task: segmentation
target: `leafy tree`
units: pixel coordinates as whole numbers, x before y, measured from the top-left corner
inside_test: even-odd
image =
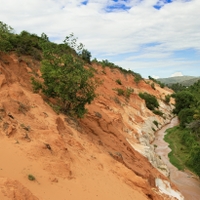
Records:
[[[179,92],[185,90],[186,88],[186,87],[179,83],[175,83],[173,84],[167,84],[167,88],[168,87],[175,91],[175,92]]]
[[[91,54],[87,49],[83,49],[81,54],[81,58],[85,61],[90,64],[91,63],[90,58],[91,60]]]
[[[175,94],[176,105],[175,103],[175,109],[173,110],[174,114],[178,114],[181,110],[187,108],[191,108],[196,102],[195,96],[190,92],[188,91],[180,91],[182,92],[177,92],[179,93]]]
[[[43,92],[50,97],[57,98],[60,102],[62,106],[61,111],[66,114],[75,115],[82,118],[87,111],[85,107],[86,104],[91,102],[95,97],[95,91],[97,84],[93,79],[92,81],[93,74],[91,70],[85,68],[81,60],[76,56],[62,52],[59,45],[53,48],[48,48],[51,46],[47,44],[43,45],[44,51],[44,59],[42,62],[41,73],[42,71],[42,77],[44,80]]]
[[[184,108],[186,109],[182,109],[178,114],[178,115],[180,122],[180,126],[184,128],[188,124],[191,122],[192,122],[194,113],[194,109],[188,108]]]
[[[13,28],[4,23],[0,21],[0,51],[8,52],[8,51],[12,50],[13,47],[10,41],[10,38],[13,32]]]
[[[9,26],[1,21],[0,22],[0,33],[2,34],[3,33],[8,34],[9,33],[13,33],[14,31],[14,29],[10,26]]]

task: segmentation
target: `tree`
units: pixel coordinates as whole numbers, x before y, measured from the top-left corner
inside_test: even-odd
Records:
[[[194,95],[188,91],[180,91],[182,92],[177,92],[179,93],[175,94],[175,99],[176,103],[175,105],[175,109],[173,110],[174,114],[178,114],[181,110],[186,108],[190,108],[195,104],[196,100]]]
[[[95,91],[97,84],[93,79],[92,81],[93,74],[91,70],[84,67],[82,61],[78,57],[71,54],[61,53],[58,44],[57,48],[51,48],[45,50],[44,59],[42,62],[41,73],[42,71],[42,77],[44,80],[43,92],[50,97],[56,98],[60,101],[61,107],[61,111],[66,114],[75,115],[82,118],[87,111],[85,107],[86,104],[90,104],[95,97]]]
[[[191,122],[192,122],[194,114],[194,109],[188,108],[183,108],[185,109],[181,109],[181,110],[178,114],[178,115],[180,122],[180,126],[184,128],[186,127],[186,125],[190,123]]]
[[[8,52],[8,51],[12,50],[13,47],[11,43],[10,42],[10,38],[13,32],[13,28],[4,23],[0,21],[0,51]]]
[[[13,33],[14,31],[14,29],[10,26],[9,26],[1,21],[0,22],[0,31],[1,35],[3,33],[9,34],[7,33]]]
[[[91,60],[91,54],[87,49],[83,49],[81,55],[82,59],[88,63],[90,64],[91,63],[90,58]]]

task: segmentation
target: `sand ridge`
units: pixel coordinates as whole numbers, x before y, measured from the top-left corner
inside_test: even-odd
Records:
[[[42,95],[33,93],[31,85],[30,78],[35,72],[39,70],[39,63],[35,63],[29,57],[29,66],[21,57],[20,61],[16,55],[2,55],[0,61],[0,96],[1,94],[0,104],[0,199],[24,200],[26,199],[53,200],[57,199],[62,200],[68,199],[72,200],[83,199],[114,199],[118,200],[125,199],[135,199],[139,200],[152,199],[156,200],[163,199],[174,199],[165,195],[161,194],[155,186],[155,178],[167,179],[156,169],[149,163],[148,159],[143,156],[132,148],[127,139],[128,138],[137,143],[139,135],[137,130],[152,113],[145,106],[144,101],[137,96],[139,91],[147,91],[159,97],[164,93],[169,95],[172,91],[165,89],[153,90],[151,86],[143,81],[136,85],[132,76],[121,74],[118,70],[93,66],[97,70],[95,76],[104,80],[102,85],[97,90],[98,96],[88,107],[88,113],[84,119],[73,119],[63,115],[57,115],[45,101]],[[113,89],[119,87],[132,87],[134,92],[128,101],[123,97],[119,97]],[[117,85],[115,79],[121,79],[123,86]],[[31,182],[28,178],[29,175],[33,175],[36,179]],[[156,116],[161,123],[163,119]]]

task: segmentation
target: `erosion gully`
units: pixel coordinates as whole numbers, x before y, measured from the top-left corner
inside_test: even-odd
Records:
[[[185,198],[185,200],[200,200],[200,180],[192,174],[193,173],[178,170],[177,168],[170,163],[168,156],[168,154],[171,150],[168,146],[168,142],[167,144],[164,140],[164,136],[166,133],[165,131],[169,128],[171,128],[177,125],[178,125],[178,118],[176,117],[171,120],[171,122],[155,133],[155,139],[153,143],[153,144],[157,145],[155,151],[162,159],[168,167],[170,171],[170,180],[174,183]]]

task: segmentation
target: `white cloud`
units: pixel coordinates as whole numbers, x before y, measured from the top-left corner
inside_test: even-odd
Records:
[[[172,77],[183,76],[182,72],[177,72],[173,73],[170,77]]]
[[[122,67],[127,67],[126,63],[128,62],[128,68],[134,69],[136,63],[138,68],[145,68],[149,71],[149,66],[158,68],[179,66],[185,64],[192,63],[185,58],[186,63],[181,60],[172,61],[173,52],[188,49],[200,50],[200,14],[199,10],[200,6],[200,0],[192,0],[188,2],[184,0],[175,0],[169,4],[164,4],[163,1],[159,1],[164,6],[159,10],[154,8],[158,0],[130,0],[125,2],[121,0],[118,3],[132,8],[129,10],[116,10],[113,12],[106,12],[106,7],[115,4],[110,0],[89,0],[86,6],[80,3],[85,0],[28,0],[20,0],[16,1],[10,0],[0,0],[0,19],[4,22],[11,26],[18,32],[26,30],[39,35],[44,31],[50,38],[54,38],[58,42],[62,42],[66,36],[73,32],[92,54],[95,57],[99,58],[103,55],[105,59],[112,56],[116,57],[123,53],[128,53],[127,57],[120,61]],[[146,62],[145,59],[155,59],[153,63]],[[176,65],[169,65],[172,63]]]
[[[161,77],[154,75],[153,76],[152,74],[152,78],[157,79]]]

